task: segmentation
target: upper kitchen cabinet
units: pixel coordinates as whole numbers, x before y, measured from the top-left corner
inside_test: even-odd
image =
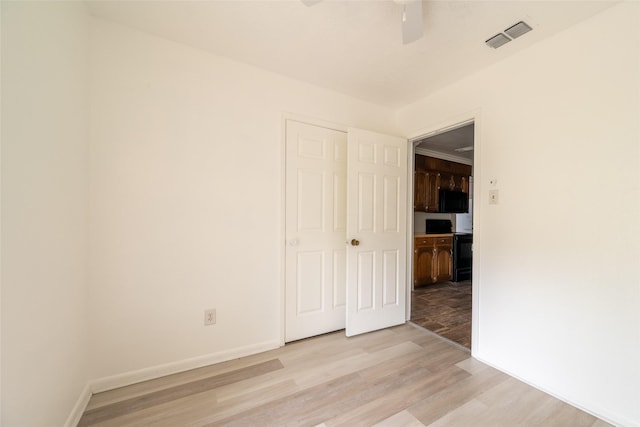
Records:
[[[426,212],[440,212],[439,205],[439,190],[444,189],[469,193],[469,179],[471,175],[472,167],[468,165],[416,154],[415,159],[414,192],[414,210]]]
[[[436,171],[416,170],[414,178],[414,210],[428,212],[438,212],[438,190],[440,186],[440,173]]]

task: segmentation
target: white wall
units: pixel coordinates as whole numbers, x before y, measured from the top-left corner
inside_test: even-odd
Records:
[[[241,64],[97,19],[93,27],[92,51],[91,172],[91,270],[90,310],[91,314],[93,377],[103,379],[104,386],[125,378],[145,377],[151,367],[171,369],[187,366],[178,362],[196,358],[195,364],[276,346],[280,344],[282,323],[281,258],[283,112],[291,112],[347,125],[395,133],[391,111]],[[217,308],[217,324],[213,327],[203,327],[203,310]]]
[[[64,424],[88,381],[88,358],[86,298],[87,225],[87,181],[88,89],[87,80],[89,19],[81,3],[49,2],[2,2],[2,323],[2,396],[1,421],[3,426],[59,426]]]
[[[640,240],[640,3],[629,2],[617,6],[501,62],[398,112],[399,126],[411,136],[457,117],[476,115],[478,134],[475,166],[476,198],[474,285],[479,297],[478,341],[476,356],[568,401],[624,426],[640,425]],[[489,179],[498,179],[499,205],[488,205]]]

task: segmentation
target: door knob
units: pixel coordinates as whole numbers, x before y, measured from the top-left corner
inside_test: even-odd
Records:
[[[350,242],[351,245],[354,246],[358,246],[360,244],[359,240],[356,239],[352,239]]]

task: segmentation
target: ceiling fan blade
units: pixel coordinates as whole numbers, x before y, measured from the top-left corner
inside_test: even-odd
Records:
[[[421,38],[424,32],[422,8],[422,0],[415,0],[402,3],[402,34],[403,44],[408,44]]]

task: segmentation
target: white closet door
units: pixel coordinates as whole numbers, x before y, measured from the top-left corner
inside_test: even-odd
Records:
[[[347,135],[343,132],[289,120],[286,124],[286,204],[285,315],[285,341],[291,341],[345,328],[346,272],[346,203]]]
[[[407,198],[407,140],[357,129],[348,129],[348,150],[347,231],[347,294],[346,335],[350,336],[404,323],[406,308],[406,220]]]

